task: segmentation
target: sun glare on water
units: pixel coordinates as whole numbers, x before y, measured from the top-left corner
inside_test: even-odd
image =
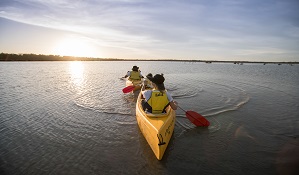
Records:
[[[55,56],[56,55],[66,56],[85,57],[96,57],[96,50],[94,46],[87,40],[82,38],[77,38],[73,37],[75,38],[67,38],[62,40],[58,43],[54,49]]]
[[[70,69],[71,79],[72,83],[77,86],[81,86],[84,80],[84,67],[82,63],[83,62],[77,61],[72,61],[71,63],[70,61],[69,71]]]

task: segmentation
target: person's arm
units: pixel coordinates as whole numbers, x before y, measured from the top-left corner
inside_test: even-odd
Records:
[[[141,91],[141,92],[143,96],[146,101],[151,97],[152,91],[150,90],[143,90],[145,91]]]
[[[173,110],[177,110],[177,102],[176,101],[172,101],[171,100],[170,105]]]
[[[139,73],[140,78],[144,78],[144,77],[141,72],[140,70]]]
[[[169,102],[170,100],[170,105],[173,110],[177,110],[177,104],[179,104],[175,101],[173,99],[170,93],[168,91],[166,92]]]
[[[130,71],[126,72],[128,73],[122,78],[126,78],[130,76]]]

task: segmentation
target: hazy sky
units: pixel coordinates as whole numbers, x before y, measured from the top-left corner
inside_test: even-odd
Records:
[[[64,55],[110,58],[171,59],[235,60],[264,61],[299,61],[299,0],[0,0],[0,52],[9,53],[26,53]]]

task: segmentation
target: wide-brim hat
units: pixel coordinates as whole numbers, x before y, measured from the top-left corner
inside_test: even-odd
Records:
[[[154,77],[148,76],[147,77],[149,80],[156,84],[159,90],[165,90],[165,88],[164,84],[165,78],[162,76],[164,75],[156,74]]]
[[[135,66],[133,66],[132,70],[134,71],[138,71],[139,67]]]

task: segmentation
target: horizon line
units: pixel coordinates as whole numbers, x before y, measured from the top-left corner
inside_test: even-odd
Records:
[[[106,58],[94,57],[74,56],[56,55],[50,54],[48,55],[46,54],[22,53],[17,54],[13,53],[7,53],[1,52],[0,54],[0,61],[163,61],[184,62],[197,62],[214,63],[212,62],[221,63],[232,63],[236,64],[249,63],[262,63],[275,64],[279,63],[284,64],[299,64],[299,62],[297,61],[262,61],[234,60],[214,60],[194,59],[172,59],[168,58],[162,59],[157,59],[127,58]],[[25,60],[5,60],[8,59],[1,58],[3,55],[10,56],[15,56],[19,57],[28,56],[32,56],[53,57],[54,59],[50,60],[45,60],[35,59],[37,58],[30,60],[31,59]],[[55,58],[60,58],[59,60],[54,60],[56,59]],[[63,60],[60,59],[62,58]]]

